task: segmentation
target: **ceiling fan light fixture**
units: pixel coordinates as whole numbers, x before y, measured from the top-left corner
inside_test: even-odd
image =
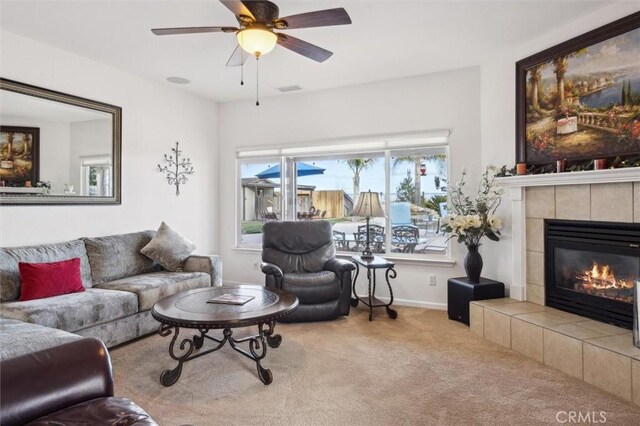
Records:
[[[276,34],[269,30],[258,28],[249,28],[238,31],[237,36],[238,42],[242,49],[249,53],[258,57],[270,52],[275,46],[277,42],[277,38]]]

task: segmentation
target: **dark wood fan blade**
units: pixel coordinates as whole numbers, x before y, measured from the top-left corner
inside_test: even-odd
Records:
[[[278,35],[278,44],[299,54],[318,62],[323,62],[333,55],[333,53],[327,50],[297,38],[280,33]]]
[[[237,17],[239,22],[241,22],[239,16],[243,15],[252,19],[250,20],[255,20],[255,17],[249,9],[244,5],[242,1],[238,0],[220,0],[220,2],[232,12]]]
[[[224,32],[234,32],[238,30],[238,28],[232,27],[185,27],[181,28],[159,28],[150,30],[156,35],[167,35],[190,34],[201,33]]]
[[[226,66],[231,67],[235,67],[243,65],[247,59],[250,55],[246,52],[238,45],[237,45],[235,49],[226,64]]]
[[[352,22],[348,14],[344,8],[336,8],[334,9],[330,9],[306,13],[281,18],[276,22],[276,27],[279,28],[278,24],[284,21],[285,27],[281,29],[291,29],[326,26],[330,26],[351,24]]]
[[[245,0],[241,2],[251,13],[257,22],[265,24],[270,24],[279,17],[279,9],[277,5],[269,1],[257,0]]]

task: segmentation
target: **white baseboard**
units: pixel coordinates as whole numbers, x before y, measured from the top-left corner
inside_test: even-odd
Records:
[[[436,303],[394,298],[394,302],[393,305],[422,308],[426,309],[447,310],[447,303]],[[234,281],[225,281],[225,285],[262,285],[264,284],[248,283]],[[388,302],[389,298],[379,297],[378,299],[384,302]]]
[[[398,305],[399,306],[415,307],[427,309],[447,310],[447,303],[439,303],[419,301],[414,300],[402,299],[394,298],[393,304],[392,306]],[[384,302],[388,302],[390,298],[386,297],[376,297],[380,300]]]

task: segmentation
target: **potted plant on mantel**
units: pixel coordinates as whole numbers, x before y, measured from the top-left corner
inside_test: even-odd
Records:
[[[504,189],[494,187],[495,176],[488,168],[483,175],[474,200],[464,193],[465,188],[467,171],[463,170],[461,180],[448,188],[449,200],[451,211],[443,220],[442,230],[452,235],[448,239],[457,238],[457,243],[464,243],[468,250],[464,260],[465,271],[470,282],[475,283],[479,282],[483,265],[483,261],[478,249],[484,236],[493,241],[499,241],[502,224],[500,218],[495,213],[500,204]]]

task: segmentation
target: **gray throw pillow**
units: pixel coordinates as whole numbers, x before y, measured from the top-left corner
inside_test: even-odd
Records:
[[[139,251],[144,255],[155,261],[161,265],[167,270],[175,272],[182,272],[184,263],[196,247],[194,244],[169,227],[165,222],[162,222],[154,238],[145,246]]]

